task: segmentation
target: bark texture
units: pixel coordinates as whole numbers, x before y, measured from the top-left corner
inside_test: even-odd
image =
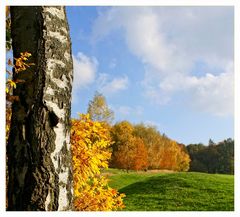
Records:
[[[19,57],[21,52],[29,51],[32,55],[29,61],[35,63],[35,65],[20,73],[13,72],[14,78],[25,80],[25,83],[19,83],[13,94],[19,96],[20,100],[13,103],[12,110],[13,112],[9,140],[7,147],[9,177],[8,190],[8,210],[40,210],[44,211],[61,210],[71,210],[72,200],[72,173],[70,143],[70,114],[73,68],[72,64],[71,45],[69,34],[69,30],[64,7],[19,7],[15,6],[11,8],[12,36],[13,53],[14,57]]]

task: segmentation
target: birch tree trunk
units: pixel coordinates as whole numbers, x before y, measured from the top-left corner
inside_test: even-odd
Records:
[[[64,7],[43,7],[39,6],[29,7],[15,6],[11,8],[11,23],[13,54],[15,58],[20,56],[20,52],[30,52],[32,56],[29,61],[35,63],[35,65],[20,73],[13,72],[13,77],[26,81],[18,84],[13,94],[19,96],[19,101],[14,102],[12,106],[12,119],[9,140],[7,146],[7,150],[9,179],[7,197],[8,195],[8,210],[40,210],[44,211],[61,210],[71,210],[72,202],[72,174],[70,140],[70,116],[73,64],[72,66],[71,44],[69,34],[69,30]]]

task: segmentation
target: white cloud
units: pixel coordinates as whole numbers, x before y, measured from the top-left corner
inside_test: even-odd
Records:
[[[155,121],[149,120],[145,121],[144,120],[144,124],[151,127],[154,127],[158,130],[162,129],[161,130],[164,128],[163,125]],[[160,133],[162,133],[161,131]]]
[[[132,107],[128,106],[120,106],[115,110],[118,110],[116,111],[122,115],[127,116],[132,115],[130,116],[134,115],[141,116],[143,113],[143,108],[140,106],[136,106]]]
[[[118,77],[111,79],[109,75],[109,74],[104,73],[100,73],[98,79],[98,87],[99,91],[105,95],[111,95],[122,90],[126,90],[127,89],[129,84],[129,80],[127,76],[125,75],[122,77]]]
[[[192,92],[190,100],[194,102],[192,105],[193,106],[203,110],[214,114],[220,116],[224,116],[228,114],[234,114],[234,93],[233,89],[234,85],[234,77],[233,68],[231,65],[227,67],[225,72],[217,76],[210,74],[206,74],[206,76],[196,80],[196,85],[189,88]]]
[[[73,87],[74,89],[78,89],[86,87],[91,84],[95,81],[96,73],[98,65],[98,62],[96,58],[94,57],[89,57],[84,54],[81,52],[79,52],[76,57],[73,54],[73,60],[74,74]]]
[[[132,106],[120,105],[112,105],[110,106],[113,111],[119,116],[121,120],[128,119],[129,119],[129,116],[134,117],[138,117],[139,119],[140,115],[141,117],[144,111],[143,107],[138,105],[136,106],[130,107]]]
[[[131,114],[132,110],[133,109],[129,106],[119,106],[117,110],[119,114],[120,113],[121,115],[128,116]]]
[[[181,94],[189,99],[188,104],[197,110],[209,112],[215,115],[233,115],[233,84],[234,76],[232,64],[233,64],[233,7],[114,7],[100,13],[94,25],[93,32],[93,39],[98,40],[109,34],[114,30],[118,28],[123,29],[126,41],[131,52],[139,58],[146,67],[145,77],[142,82],[146,96],[155,103],[160,104],[165,104],[173,100],[176,94]],[[201,72],[201,76],[197,76],[193,71],[199,61],[203,62],[208,68]]]

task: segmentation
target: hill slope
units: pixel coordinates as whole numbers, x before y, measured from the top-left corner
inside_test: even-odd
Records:
[[[154,173],[156,174],[145,172],[139,173],[135,172],[127,173],[110,169],[108,173],[110,181],[110,186],[117,189],[122,193],[126,193],[126,197],[124,200],[126,207],[124,210],[135,211],[190,211],[210,211],[214,210],[219,211],[230,211],[234,210],[234,176],[230,175],[209,174],[201,173]]]

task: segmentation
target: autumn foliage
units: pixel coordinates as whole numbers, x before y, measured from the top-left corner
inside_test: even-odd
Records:
[[[112,127],[111,132],[112,138],[114,142],[113,147],[113,154],[111,162],[111,166],[118,168],[129,170],[161,169],[165,169],[177,171],[187,171],[189,168],[190,158],[185,149],[183,144],[181,145],[165,136],[160,134],[155,128],[150,126],[146,126],[143,124],[133,125],[127,121],[123,121],[116,124]]]
[[[109,187],[107,183],[107,179],[100,174],[102,168],[107,168],[109,159],[111,158],[111,152],[109,148],[111,144],[111,141],[109,131],[103,123],[91,121],[88,115],[81,115],[79,120],[72,120],[71,136],[73,168],[74,190],[74,204],[75,210],[82,211],[104,211],[117,210],[123,208],[123,194],[119,194],[116,190]]]
[[[147,168],[147,151],[145,147],[144,143],[142,139],[138,137],[135,137],[133,134],[134,127],[128,122],[127,121],[123,121],[114,125],[111,130],[112,139],[114,142],[113,147],[112,166],[123,169],[131,170],[129,169],[139,170]]]
[[[133,165],[133,170],[137,170],[146,169],[148,167],[147,156],[148,158],[147,149],[145,147],[143,140],[140,138],[134,137],[133,142],[133,143],[135,146],[135,153]]]

